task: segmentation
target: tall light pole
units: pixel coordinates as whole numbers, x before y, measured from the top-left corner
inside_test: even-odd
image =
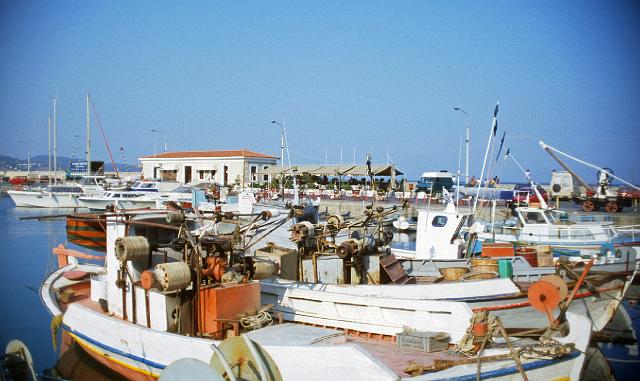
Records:
[[[285,167],[284,166],[284,155],[285,137],[285,133],[284,120],[282,124],[275,120],[271,120],[270,122],[279,126],[281,130],[281,166]],[[282,198],[284,201],[284,176],[283,174],[281,181],[281,188]]]
[[[271,120],[271,123],[280,126],[281,132],[281,165],[284,166],[284,150],[285,142],[284,144],[285,138],[285,131],[284,133],[285,128],[283,122],[282,124],[275,120]]]
[[[27,142],[22,140],[18,140],[18,143],[22,143],[26,145],[27,145],[27,175],[28,173],[29,175],[31,166],[30,161],[30,144]]]
[[[466,179],[465,184],[468,184],[469,178],[469,151],[470,131],[468,113],[464,110],[459,107],[454,107],[454,110],[457,111],[464,113],[466,121],[466,138],[465,140],[466,144],[466,148],[465,171],[465,177]]]
[[[164,142],[164,151],[162,152],[167,152],[167,146],[166,135],[164,132],[157,129],[150,129],[149,131],[153,133],[157,133],[162,134]],[[156,154],[156,142],[154,137],[154,157]]]

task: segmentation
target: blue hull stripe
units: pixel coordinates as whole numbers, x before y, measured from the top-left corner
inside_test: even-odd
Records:
[[[137,362],[142,363],[151,367],[158,369],[164,369],[166,365],[154,362],[138,356],[120,350],[106,345],[91,338],[70,328],[67,325],[63,324],[63,328],[69,332],[94,345],[108,352],[111,352],[123,357],[128,358]]]
[[[557,359],[542,359],[522,364],[523,369],[526,371],[532,370],[568,361],[578,357],[581,353],[577,351],[574,351],[561,358]],[[484,380],[485,379],[506,376],[511,374],[520,373],[515,365],[507,368],[498,369],[481,373],[480,378]],[[472,374],[442,379],[439,380],[474,381],[475,381],[478,376],[474,373]]]
[[[106,351],[111,352],[116,354],[147,365],[157,369],[164,369],[167,365],[160,364],[132,354],[124,352],[101,343],[83,334],[78,332],[63,324],[63,328],[69,332]],[[522,364],[524,371],[532,370],[568,361],[579,356],[581,352],[574,351],[569,354],[559,359],[544,359]],[[500,377],[519,372],[516,366],[494,370],[481,373],[481,379]],[[444,379],[441,380],[472,381],[476,380],[476,373]]]

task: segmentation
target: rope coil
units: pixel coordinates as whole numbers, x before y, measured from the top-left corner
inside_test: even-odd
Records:
[[[273,319],[271,315],[268,310],[272,308],[274,304],[268,304],[260,309],[255,315],[240,318],[239,321],[242,327],[246,329],[253,330],[259,329],[264,326],[268,326],[273,323]]]
[[[120,237],[115,240],[115,254],[117,259],[121,262],[132,261],[139,258],[146,258],[150,251],[149,243],[146,237],[138,236],[133,236],[129,237]]]

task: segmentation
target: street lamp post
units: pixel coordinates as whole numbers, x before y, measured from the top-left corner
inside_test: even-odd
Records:
[[[164,151],[162,152],[167,152],[167,144],[166,135],[164,132],[157,129],[150,129],[149,131],[153,133],[158,133],[162,134],[164,142]],[[154,157],[156,154],[156,142],[154,138]]]
[[[285,134],[284,130],[285,130],[284,124],[282,124],[278,122],[275,120],[271,120],[271,123],[280,126],[281,130],[281,165],[284,166],[284,138]]]
[[[466,121],[466,138],[465,140],[466,144],[466,148],[465,171],[465,180],[466,178],[465,184],[468,184],[469,178],[469,151],[470,131],[468,113],[464,110],[458,107],[454,107],[454,110],[457,111],[464,113]]]
[[[284,167],[284,156],[285,136],[285,132],[284,121],[283,123],[279,123],[279,122],[275,120],[271,120],[271,123],[280,126],[281,132],[281,166]],[[283,174],[281,181],[281,190],[283,201],[284,199],[284,176]]]

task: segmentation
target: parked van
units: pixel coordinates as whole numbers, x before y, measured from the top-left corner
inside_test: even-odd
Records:
[[[422,176],[417,185],[416,190],[428,193],[433,189],[433,194],[441,194],[443,187],[449,191],[451,191],[454,185],[453,179],[453,175],[446,170],[442,170],[439,172],[424,172]]]
[[[553,171],[550,183],[550,196],[553,200],[557,197],[564,199],[572,199],[580,196],[580,185],[573,177],[569,172],[565,171]]]

